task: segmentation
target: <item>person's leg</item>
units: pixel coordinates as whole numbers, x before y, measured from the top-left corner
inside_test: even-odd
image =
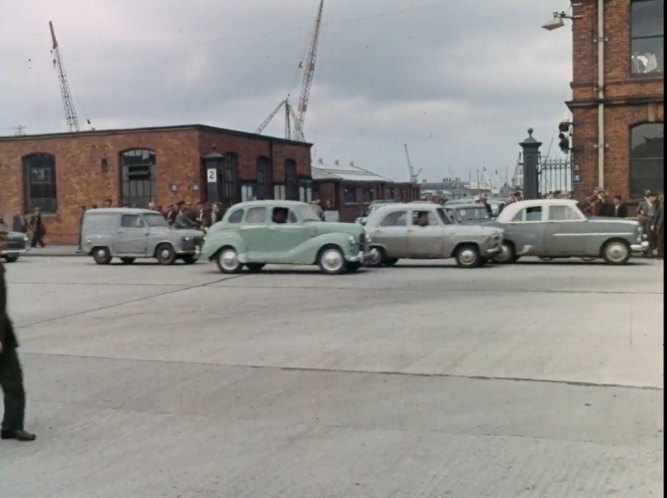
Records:
[[[4,395],[4,415],[1,428],[3,433],[7,431],[22,431],[24,427],[25,403],[25,393],[23,385],[23,377],[21,367],[16,350],[13,348],[9,348],[0,353],[0,382]]]

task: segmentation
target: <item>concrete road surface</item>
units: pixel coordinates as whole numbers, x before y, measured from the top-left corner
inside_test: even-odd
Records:
[[[532,259],[515,265],[459,270],[452,261],[406,264],[335,277],[321,276],[314,267],[268,267],[259,274],[221,275],[213,264],[161,266],[149,264],[97,266],[88,258],[41,257],[7,264],[11,313],[20,338],[28,395],[27,428],[38,434],[36,443],[0,442],[0,498],[174,497],[286,498],[489,497],[663,497],[663,262],[639,260],[620,268],[571,260],[545,264]]]

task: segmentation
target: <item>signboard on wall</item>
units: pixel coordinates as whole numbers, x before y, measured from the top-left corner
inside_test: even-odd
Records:
[[[217,169],[213,168],[209,168],[208,170],[207,168],[207,182],[210,183],[216,183],[217,181]]]

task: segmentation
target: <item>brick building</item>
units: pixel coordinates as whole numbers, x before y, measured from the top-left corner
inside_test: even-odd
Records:
[[[371,202],[378,200],[393,200],[407,202],[420,199],[420,187],[407,182],[399,183],[353,164],[342,165],[336,160],[333,165],[325,165],[321,159],[317,164],[312,167],[313,196],[319,199],[324,207],[328,206],[330,210],[337,211],[340,221],[351,222],[360,217]]]
[[[628,199],[639,200],[646,189],[663,191],[664,175],[664,0],[578,0],[572,3],[573,41],[573,65],[572,100],[566,103],[572,112],[572,163],[579,168],[580,182],[576,186],[577,197],[589,194],[597,187],[601,187],[613,194],[617,193]]]
[[[305,199],[310,197],[310,144],[201,125],[180,126],[5,137],[0,137],[0,214],[10,224],[13,215],[29,212],[34,207],[41,207],[47,230],[47,243],[72,243],[77,240],[81,206],[103,205],[108,198],[117,206],[125,205],[143,207],[152,201],[164,207],[173,202],[222,201],[226,206],[246,199],[267,198]]]

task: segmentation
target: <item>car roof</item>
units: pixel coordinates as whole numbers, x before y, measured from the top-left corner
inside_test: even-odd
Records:
[[[95,208],[86,210],[86,215],[91,214],[152,214],[160,214],[158,211],[140,208]]]
[[[305,203],[300,201],[286,200],[257,200],[253,201],[247,201],[235,204],[230,207],[230,210],[239,208],[260,207],[268,207],[272,206],[277,205],[288,207],[292,207],[301,206],[308,203]]]
[[[443,206],[435,203],[425,202],[415,202],[405,203],[397,202],[395,203],[390,203],[377,207],[377,211],[381,211],[403,209],[415,210],[420,209],[438,208]]]
[[[531,200],[525,200],[507,204],[499,215],[497,219],[498,222],[502,223],[511,221],[520,210],[531,207],[560,206],[570,206],[576,209],[578,201],[573,199],[533,199]]]

